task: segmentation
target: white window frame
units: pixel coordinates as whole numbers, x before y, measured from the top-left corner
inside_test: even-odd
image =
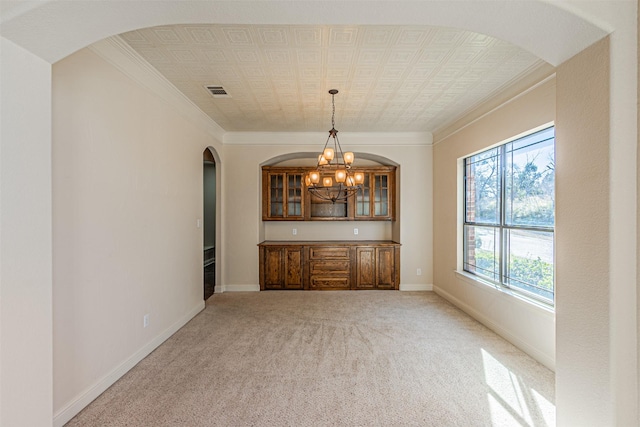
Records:
[[[554,127],[553,122],[522,134],[464,157],[460,159],[460,174],[462,181],[460,188],[461,210],[459,210],[460,225],[459,234],[461,241],[460,247],[459,270],[463,276],[469,277],[475,281],[489,285],[539,305],[540,304],[549,308],[553,308],[555,301],[555,258],[553,262],[553,287],[551,300],[517,286],[511,286],[506,279],[507,265],[509,253],[507,233],[511,230],[517,230],[538,231],[551,234],[555,253],[555,221],[553,227],[543,226],[524,226],[507,224],[505,216],[505,205],[507,201],[505,195],[506,163],[506,145]],[[472,157],[498,148],[500,158],[499,199],[499,219],[498,224],[467,221],[467,206],[466,163]],[[469,242],[467,238],[467,231],[468,227],[481,227],[494,228],[500,241],[498,259],[498,279],[492,279],[487,276],[470,271],[467,267],[467,246]],[[554,153],[555,151],[555,130],[554,132]]]

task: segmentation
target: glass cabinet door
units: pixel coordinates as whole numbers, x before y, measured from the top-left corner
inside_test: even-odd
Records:
[[[382,216],[385,217],[389,215],[389,198],[388,175],[384,174],[385,175],[373,175],[374,183],[374,212],[373,216],[380,217]]]
[[[287,174],[287,217],[302,217],[303,190],[303,174]]]
[[[371,204],[370,201],[371,192],[370,181],[370,174],[365,172],[364,177],[364,182],[362,186],[361,190],[356,193],[356,217],[367,217],[371,216],[370,209]]]
[[[270,207],[269,216],[273,218],[274,217],[284,217],[284,174],[269,174],[269,201]]]

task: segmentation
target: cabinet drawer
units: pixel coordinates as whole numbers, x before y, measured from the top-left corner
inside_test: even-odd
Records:
[[[349,277],[336,277],[316,276],[312,276],[310,282],[310,289],[350,289],[350,284]]]
[[[349,259],[350,251],[350,247],[311,247],[309,253],[311,259]]]
[[[332,275],[330,276],[339,275],[350,275],[350,261],[332,260],[334,261],[310,261],[310,271],[311,275]]]

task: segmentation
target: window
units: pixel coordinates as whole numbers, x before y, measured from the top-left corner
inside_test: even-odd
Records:
[[[554,300],[554,217],[555,143],[554,128],[550,127],[464,159],[464,218],[463,269],[468,272],[527,296],[552,305]]]

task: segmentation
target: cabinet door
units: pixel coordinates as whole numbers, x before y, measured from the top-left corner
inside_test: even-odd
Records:
[[[264,289],[303,289],[304,285],[303,280],[303,251],[302,247],[296,246],[290,247],[266,247],[264,250],[263,270],[264,268]]]
[[[293,247],[291,248],[284,248],[284,288],[289,289],[303,289],[303,247]]]
[[[285,217],[292,219],[301,219],[303,216],[303,173],[288,173],[286,176],[286,208]]]
[[[389,174],[372,174],[373,190],[373,197],[372,216],[378,218],[388,218],[390,215],[390,209],[389,188],[390,180]]]
[[[394,289],[396,284],[395,248],[391,247],[358,247],[356,250],[356,287],[359,289]]]
[[[285,173],[270,173],[266,175],[267,180],[266,185],[266,216],[272,219],[285,217]]]
[[[364,173],[364,182],[361,189],[356,193],[355,202],[356,203],[355,216],[357,218],[367,218],[371,216],[371,173]]]
[[[375,248],[369,247],[358,247],[356,250],[356,288],[375,288],[376,284],[376,253]]]
[[[383,220],[394,219],[394,214],[393,210],[395,185],[394,172],[388,172],[366,172],[364,175],[364,182],[362,187],[355,197],[355,218],[369,220]]]
[[[376,254],[376,288],[395,288],[396,281],[395,266],[395,249],[392,247],[381,247],[375,249]]]
[[[278,248],[266,247],[264,251],[264,289],[284,289],[284,277],[283,273],[284,259],[284,248]]]

